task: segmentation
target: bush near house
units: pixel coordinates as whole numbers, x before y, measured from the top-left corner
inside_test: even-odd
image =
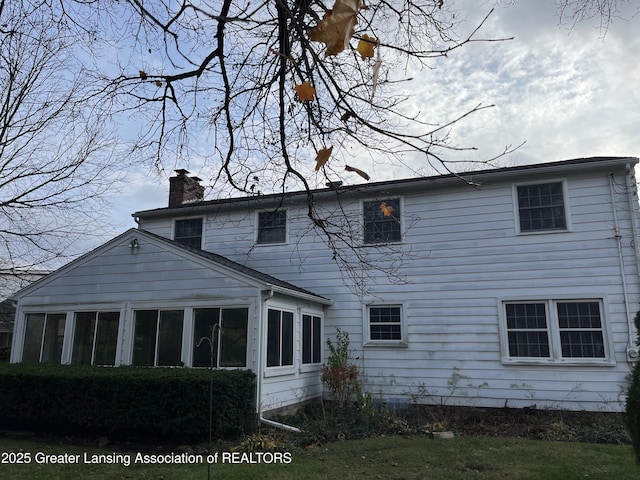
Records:
[[[209,425],[209,391],[211,372],[207,370],[187,369],[120,367],[116,368],[75,366],[5,364],[0,366],[0,424],[8,428],[19,428],[51,433],[108,435],[116,437],[191,439],[207,439]],[[217,438],[234,431],[241,431],[255,419],[254,409],[255,375],[249,371],[218,370],[213,372],[212,435]]]

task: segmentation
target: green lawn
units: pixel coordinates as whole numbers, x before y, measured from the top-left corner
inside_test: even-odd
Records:
[[[217,464],[211,465],[211,479],[422,479],[426,480],[485,479],[538,479],[542,480],[601,479],[629,480],[640,479],[640,466],[636,465],[630,446],[537,441],[508,438],[458,437],[451,440],[433,440],[425,436],[389,436],[332,443],[305,450],[290,450],[290,463],[270,464],[223,464],[220,451]],[[179,465],[133,464],[137,452],[115,452],[131,459],[132,466],[84,463],[84,454],[89,460],[94,455],[109,455],[115,453],[113,449],[63,445],[5,438],[0,438],[0,461],[7,462],[30,456],[30,464],[0,463],[0,476],[1,480],[24,479],[58,479],[62,480],[83,479],[125,479],[186,480],[207,478],[207,464]],[[50,463],[55,459],[66,461],[71,457],[80,459],[80,464]],[[65,457],[47,457],[47,463],[36,463],[51,454]]]

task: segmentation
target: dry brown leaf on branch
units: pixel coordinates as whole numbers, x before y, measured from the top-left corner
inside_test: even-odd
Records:
[[[331,154],[333,147],[328,147],[330,148],[323,147],[325,148],[320,149],[317,153],[315,161],[316,161],[316,165],[315,170],[317,171],[324,166],[327,162]]]
[[[383,201],[380,205],[380,209],[383,214],[384,217],[391,217],[394,210],[393,206],[388,205],[384,202]]]
[[[142,80],[146,80],[147,78],[147,73],[143,70],[139,70],[139,75]]]
[[[370,180],[370,176],[367,173],[360,169],[346,165],[345,168],[346,171],[353,172],[357,174],[366,180]]]
[[[372,58],[374,55],[375,48],[377,44],[377,39],[364,34],[359,41],[357,46],[357,50],[361,55],[362,58]]]
[[[314,87],[308,82],[303,82],[302,84],[294,86],[294,89],[299,99],[303,101],[313,101],[316,91]]]
[[[361,0],[336,0],[333,9],[327,11],[320,22],[308,32],[309,38],[313,41],[322,42],[326,44],[326,49],[325,56],[336,55],[345,49],[354,33],[357,20],[357,13],[361,6]]]

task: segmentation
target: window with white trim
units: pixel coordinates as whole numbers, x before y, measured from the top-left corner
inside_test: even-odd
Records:
[[[71,364],[84,365],[108,365],[113,366],[115,362],[120,312],[97,312],[79,312],[75,314],[75,324]]]
[[[607,358],[607,351],[601,300],[545,300],[543,301],[505,302],[504,306],[507,355],[509,359],[538,359],[557,360],[586,359],[601,360]]]
[[[369,340],[373,342],[383,342],[388,341],[396,343],[402,341],[403,337],[402,326],[402,310],[401,306],[394,305],[386,306],[368,306]]]
[[[545,231],[552,231],[567,230],[567,225],[566,212],[564,198],[564,189],[562,181],[548,183],[520,185],[516,186],[519,224],[519,230],[523,233]]]
[[[133,359],[132,364],[138,366],[181,366],[181,361],[183,322],[184,314],[183,310],[135,310]]]
[[[267,367],[293,366],[293,350],[293,336],[294,324],[293,319],[294,317],[293,312],[268,308],[267,325]]]
[[[302,364],[317,364],[322,362],[322,357],[321,353],[322,349],[321,326],[321,317],[307,314],[302,314]]]
[[[175,221],[174,240],[177,242],[186,246],[199,249],[202,248],[202,242],[203,220],[202,218],[192,218],[190,219],[181,219]]]
[[[31,313],[26,315],[26,327],[23,347],[22,362],[27,363],[60,363],[61,359],[64,336],[66,321],[66,313]]]
[[[287,220],[286,211],[282,210],[278,210],[274,211],[266,211],[258,213],[258,224],[257,243],[261,244],[286,243],[286,222]]]
[[[246,367],[248,318],[248,308],[196,308],[193,310],[194,316],[194,345],[192,361],[192,367]]]
[[[395,198],[382,201],[366,201],[363,203],[364,223],[364,244],[371,244],[397,242],[401,242],[401,207],[399,198]]]

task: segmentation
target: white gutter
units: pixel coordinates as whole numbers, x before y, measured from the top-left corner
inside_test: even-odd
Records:
[[[614,174],[609,172],[610,199],[614,218],[614,226],[615,238],[617,242],[618,254],[623,290],[623,296],[627,321],[628,333],[627,356],[628,359],[632,359],[631,354],[635,349],[635,341],[633,333],[633,323],[628,298],[628,292],[625,272],[624,271],[624,262],[622,246],[622,238],[620,233],[616,206],[615,205],[614,189],[613,180]],[[633,216],[633,211],[629,213]]]
[[[258,329],[259,349],[258,347],[259,357],[257,363],[258,366],[256,392],[256,402],[258,417],[259,421],[267,425],[287,431],[297,433],[302,433],[302,431],[296,427],[290,426],[282,423],[267,419],[263,417],[261,400],[263,376],[264,376],[263,367],[262,363],[265,356],[263,336],[263,321],[266,317],[267,310],[266,306],[266,302],[274,296],[274,290],[272,289],[261,291],[260,316]]]

